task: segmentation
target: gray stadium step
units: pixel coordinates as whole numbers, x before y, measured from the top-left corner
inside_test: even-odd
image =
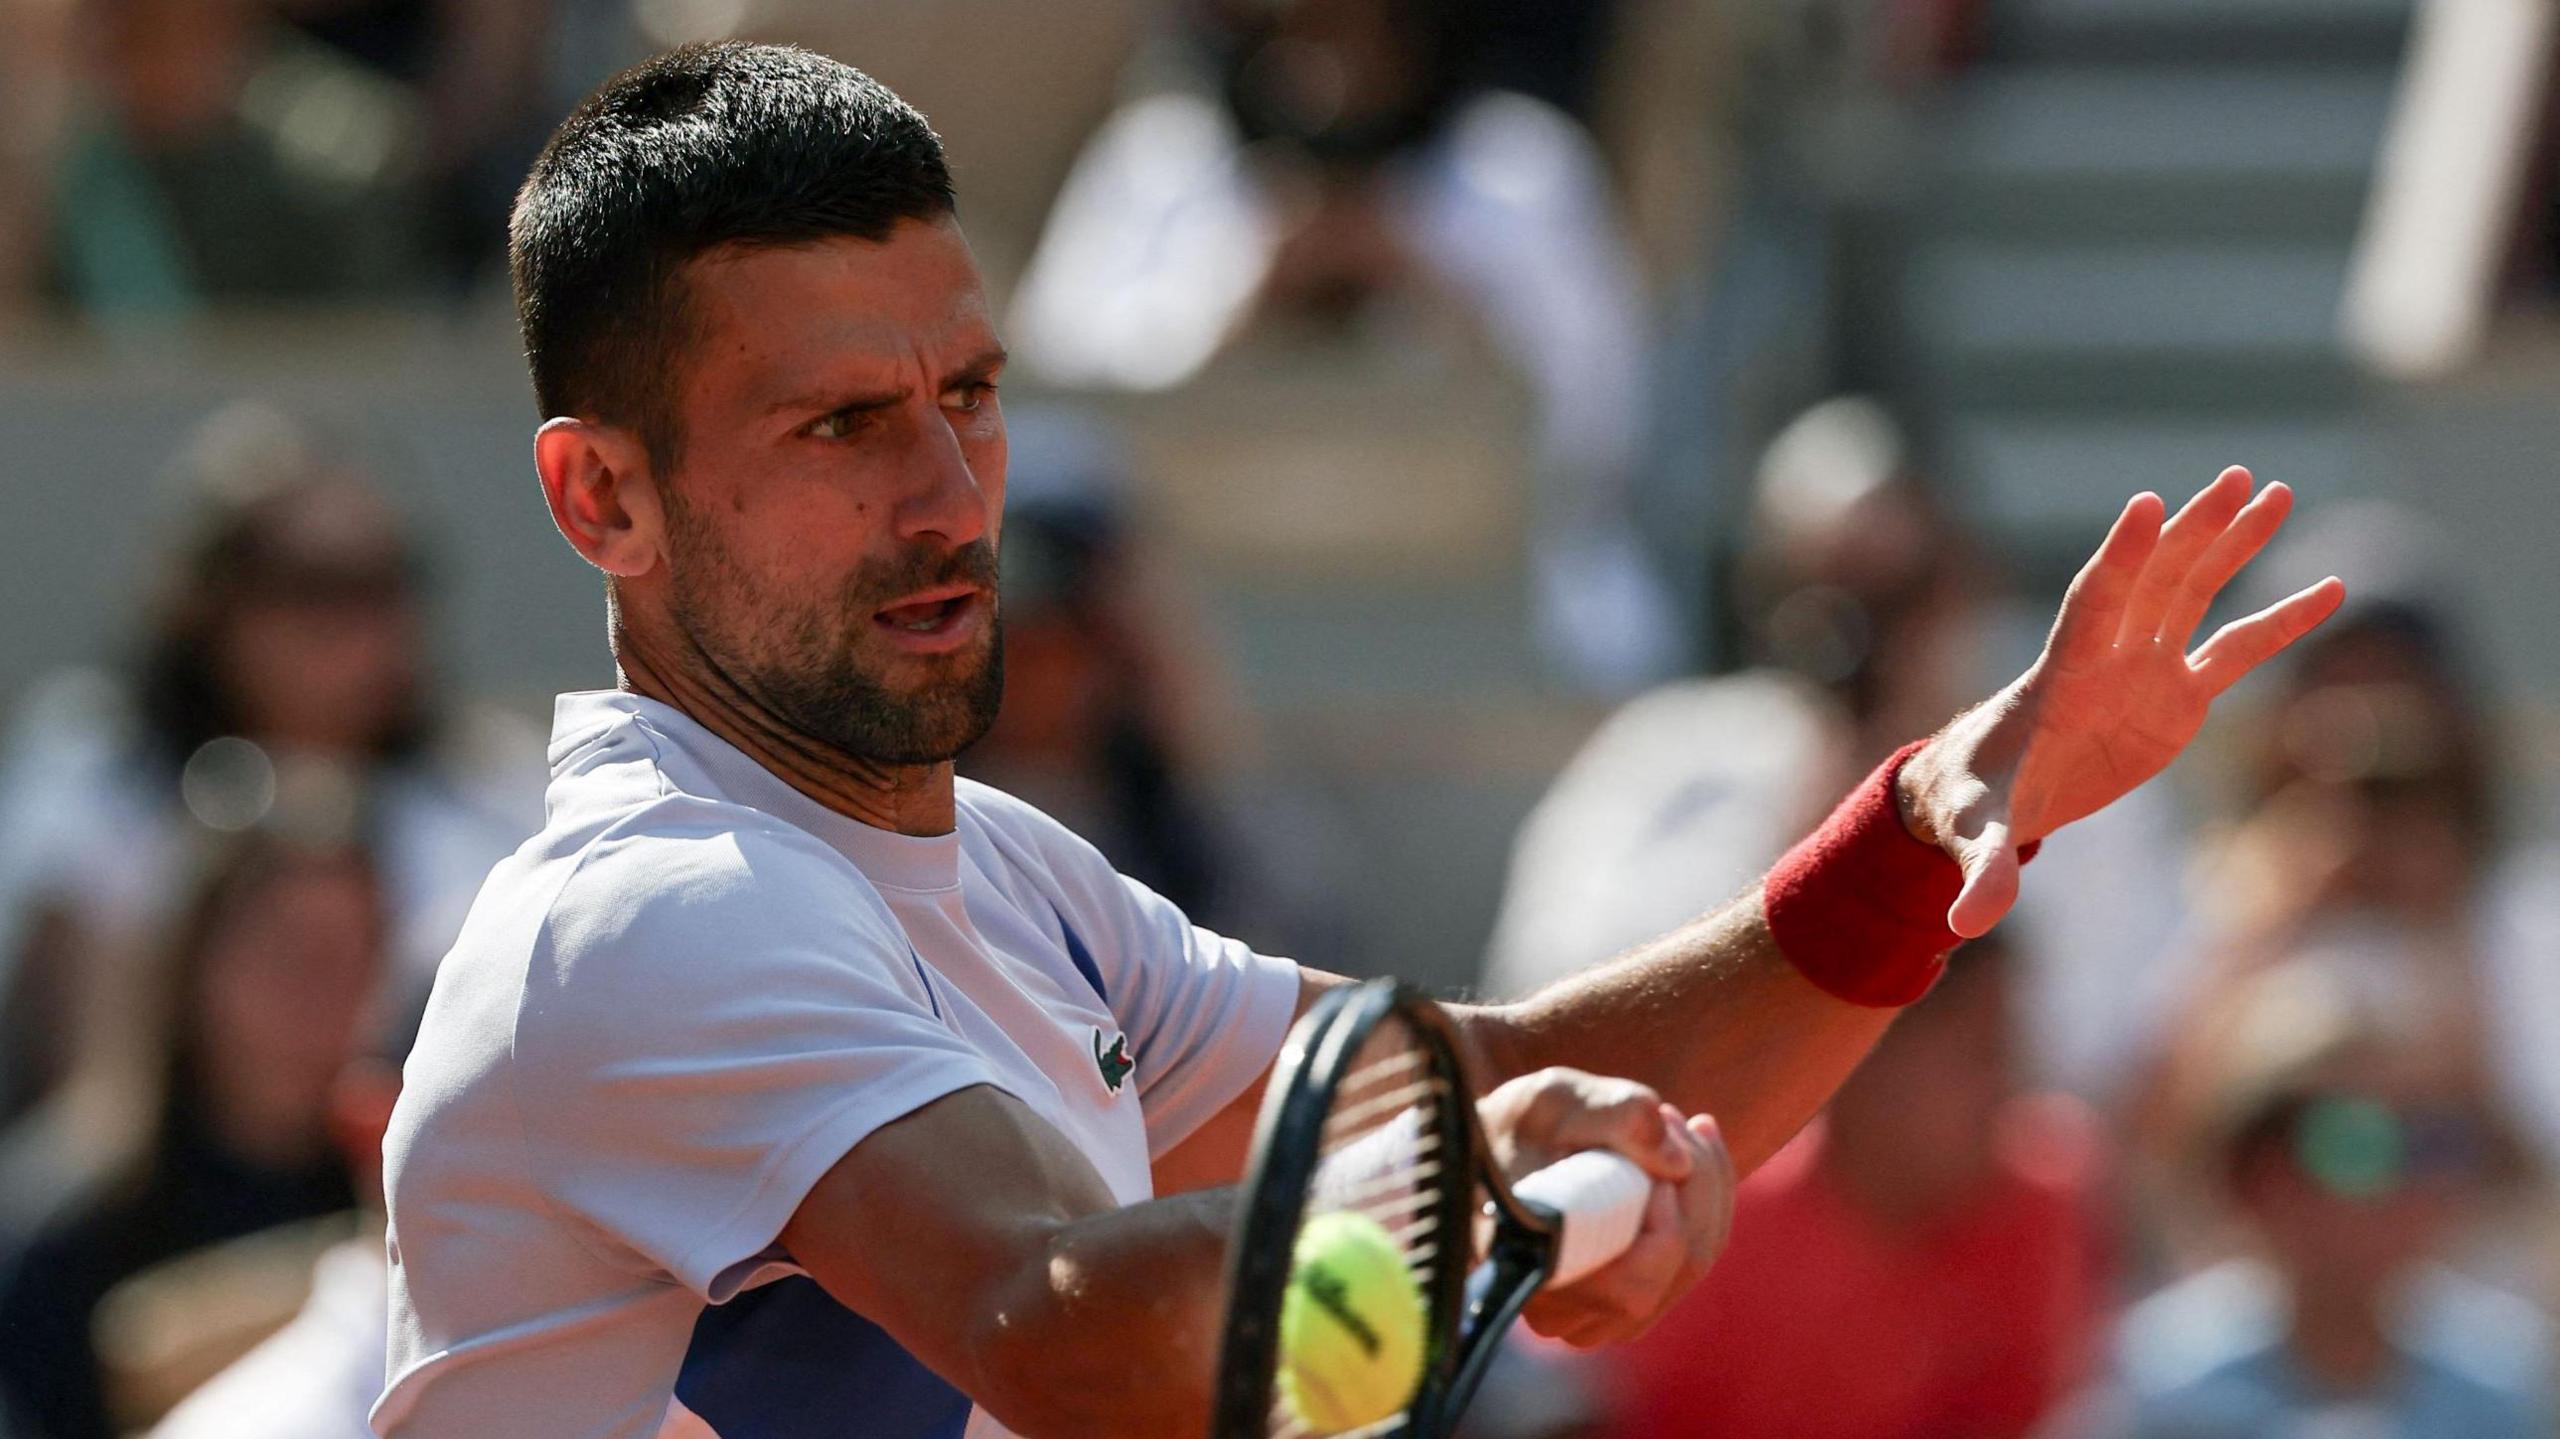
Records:
[[[2218,409],[2241,403],[2301,404],[2338,391],[2348,373],[2336,337],[2335,311],[2347,260],[2345,248],[2133,245],[2055,249],[2029,244],[1946,241],[1925,245],[1912,261],[1903,300],[1908,365],[1923,391],[1942,405],[2085,403],[2135,409],[2179,402]]]
[[[1992,71],[1965,83],[1952,95],[1941,135],[1940,181],[1921,220],[1932,232],[2055,241],[2191,238],[2344,240],[2360,219],[2372,161],[2391,102],[2394,78],[2382,67],[2322,72],[2222,66],[2150,72],[2075,65]]]
[[[2260,414],[2217,418],[2172,414],[2056,415],[1979,412],[1954,418],[1945,435],[1946,453],[1966,481],[1968,499],[1984,505],[2016,530],[2054,537],[2062,550],[2075,554],[2106,524],[2129,495],[2148,488],[2176,502],[2230,464],[2246,464],[2260,481],[2284,481],[2308,501],[2374,494],[2387,478],[2373,442],[2373,423],[2357,414]]]
[[[2415,0],[2009,0],[1995,10],[1990,29],[1990,52],[2001,61],[2076,61],[2115,64],[2173,61],[2265,59],[2283,63],[2393,62],[2404,43]]]

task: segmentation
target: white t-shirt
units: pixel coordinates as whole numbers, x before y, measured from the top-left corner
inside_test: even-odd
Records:
[[[1150,1163],[1249,1087],[1274,1058],[1295,1009],[1296,968],[1200,929],[1036,809],[961,780],[953,835],[902,837],[828,811],[672,708],[624,693],[563,695],[555,719],[546,828],[492,874],[440,975],[385,1145],[392,1270],[387,1390],[373,1412],[378,1432],[402,1439],[844,1435],[886,1439],[1004,1432],[876,1327],[833,1302],[774,1241],[816,1179],[879,1126],[961,1087],[992,1084],[1026,1104],[1086,1154],[1122,1204],[1151,1197]]]

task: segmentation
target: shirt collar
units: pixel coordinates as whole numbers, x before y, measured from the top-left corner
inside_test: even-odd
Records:
[[[619,724],[636,723],[674,745],[708,777],[716,797],[747,805],[815,835],[847,858],[878,887],[927,892],[952,889],[959,881],[960,843],[958,832],[929,836],[904,835],[856,820],[817,802],[677,708],[620,689],[563,693],[556,700],[550,754],[555,773],[575,750],[601,730]]]

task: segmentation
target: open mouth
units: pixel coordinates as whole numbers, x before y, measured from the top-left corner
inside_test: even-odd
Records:
[[[892,631],[924,637],[948,634],[959,627],[979,602],[980,592],[971,587],[947,587],[939,590],[925,592],[874,612],[874,623]]]

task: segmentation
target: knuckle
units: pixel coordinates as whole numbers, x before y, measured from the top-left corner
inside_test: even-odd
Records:
[[[1605,1102],[1613,1108],[1628,1109],[1649,1117],[1663,1102],[1657,1091],[1642,1082],[1621,1078],[1613,1078],[1597,1081],[1601,1091],[1606,1097]]]

